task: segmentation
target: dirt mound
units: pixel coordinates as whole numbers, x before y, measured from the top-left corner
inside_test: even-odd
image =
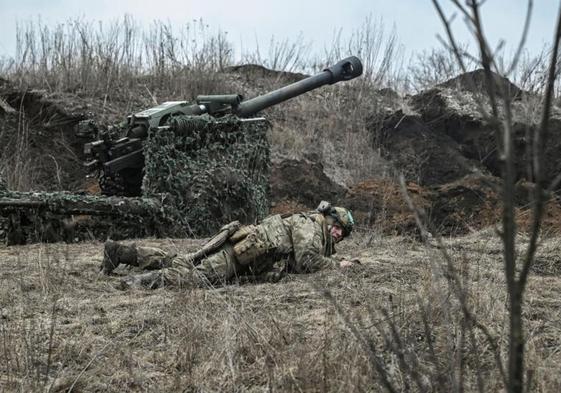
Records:
[[[497,179],[491,176],[478,176],[470,175],[456,181],[440,186],[430,188],[421,186],[411,182],[407,183],[407,193],[416,210],[422,209],[430,223],[429,227],[435,228],[440,235],[458,235],[467,233],[496,223],[500,216],[500,201],[496,190],[500,185]],[[372,179],[360,183],[350,189],[340,203],[352,210],[358,225],[379,228],[383,233],[392,235],[399,234],[417,235],[419,233],[414,214],[409,207],[405,199],[400,185],[391,179]]]
[[[411,182],[407,183],[406,191],[416,209],[425,211],[428,226],[441,235],[454,236],[466,234],[500,223],[503,206],[500,193],[502,181],[494,176],[469,175],[444,185],[432,187],[424,187]],[[359,227],[375,228],[388,235],[411,235],[416,236],[420,233],[415,220],[415,215],[409,207],[405,199],[400,185],[394,180],[387,178],[377,178],[361,182],[350,188],[337,203],[352,210],[356,222]],[[533,189],[532,183],[520,182],[516,185],[515,204],[515,212],[519,232],[528,233],[531,229],[531,217],[530,202]],[[556,235],[561,233],[561,205],[555,198],[547,201],[542,228],[544,233]]]
[[[404,198],[400,185],[388,178],[381,178],[377,179],[369,179],[359,183],[349,189],[345,195],[338,203],[350,209],[358,226],[369,227],[373,226],[379,229],[385,234],[391,235],[400,234],[416,234],[418,230],[415,221],[415,216],[409,208]],[[407,191],[416,207],[425,209],[429,209],[431,204],[430,197],[430,191],[413,183],[407,183]]]
[[[497,178],[490,176],[483,177],[475,176],[467,176],[459,180],[439,187],[435,190],[433,202],[430,211],[430,218],[439,233],[447,235],[462,234],[494,224],[500,219],[501,210],[500,197],[498,193],[500,182]]]
[[[500,175],[500,163],[498,159],[495,133],[495,129],[482,117],[479,105],[484,102],[485,98],[480,98],[468,92],[443,88],[433,88],[412,97],[410,101],[413,107],[418,111],[424,124],[434,132],[451,138],[455,144],[451,147],[456,153],[467,159],[477,162],[479,167],[485,169],[495,175]],[[527,128],[522,125],[517,125],[516,140],[516,146],[523,147],[522,139]],[[518,157],[522,157],[524,152],[520,151]],[[519,166],[524,166],[525,162],[521,162]],[[489,109],[488,105],[484,106]]]
[[[448,184],[454,182],[465,182],[464,177],[470,175],[501,176],[502,164],[498,153],[496,128],[483,113],[491,113],[490,103],[484,92],[485,76],[482,69],[459,76],[409,98],[409,103],[414,112],[408,113],[399,110],[385,116],[380,127],[379,120],[372,120],[370,126],[374,146],[379,147],[385,158],[392,163],[396,170],[404,174],[407,180],[426,186],[441,186],[441,197],[433,210],[444,209],[439,215],[444,227],[451,229],[444,219],[449,205],[453,205],[459,191],[459,184]],[[493,74],[495,88],[507,91],[513,100],[512,104],[516,181],[533,181],[531,174],[532,163],[531,156],[533,136],[538,128],[540,97],[526,93],[506,79]],[[558,108],[553,108],[549,128],[549,139],[545,149],[545,186],[549,185],[561,171],[561,139],[553,137],[561,127],[561,113]],[[483,197],[488,193],[480,187],[476,190],[468,183],[466,201],[479,194],[483,203],[492,204],[494,197],[489,200]],[[468,210],[469,217],[475,206],[475,199]],[[464,214],[457,221],[469,220]],[[483,224],[491,220],[490,216],[480,222]],[[444,200],[449,196],[453,198],[448,202]]]
[[[306,159],[299,160],[291,159],[284,159],[272,163],[270,180],[271,192],[271,200],[274,204],[286,200],[314,209],[321,200],[334,201],[338,200],[345,192],[344,188],[331,180],[325,173],[321,164],[317,162],[313,162]]]
[[[406,179],[423,185],[440,185],[460,178],[475,171],[485,172],[484,167],[477,161],[469,158],[462,154],[462,147],[450,136],[433,129],[418,115],[408,115],[399,110],[386,118],[380,131],[373,130],[373,139],[375,145],[381,146],[383,155],[388,159],[405,175]]]
[[[461,75],[433,88],[411,97],[410,104],[419,113],[424,124],[435,133],[446,135],[456,143],[452,148],[466,159],[478,162],[483,171],[497,176],[501,174],[501,162],[499,158],[495,133],[497,128],[482,114],[482,110],[491,114],[491,107],[488,99],[484,92],[484,76],[481,70]],[[540,120],[538,110],[541,97],[535,97],[525,93],[505,78],[495,75],[495,82],[512,94],[513,129],[515,154],[516,180],[529,180],[528,175],[531,166],[530,151],[532,141]],[[546,182],[551,182],[561,169],[561,139],[550,137],[546,149]],[[549,127],[549,135],[555,135],[561,126],[561,113],[553,109]],[[438,165],[428,170],[439,171]],[[476,86],[475,92],[472,86]]]
[[[48,96],[45,92],[32,90],[19,90],[6,80],[0,82],[0,99],[4,102],[3,109],[0,113],[0,154],[4,165],[0,170],[4,172],[7,183],[17,189],[62,190],[76,190],[82,188],[86,174],[82,164],[84,158],[82,153],[84,140],[76,135],[74,126],[88,115],[83,111],[78,110],[76,104],[70,105],[70,101]],[[22,178],[22,173],[32,174],[33,178],[29,179]]]
[[[449,88],[468,91],[474,93],[480,93],[486,91],[486,78],[484,69],[478,69],[473,71],[464,73],[441,84],[436,86],[439,87]],[[494,91],[505,91],[512,99],[521,99],[524,93],[521,89],[506,78],[491,71],[491,75],[494,85]]]
[[[117,119],[109,114],[113,112],[107,102],[104,103],[84,92],[80,93],[61,92],[51,93],[45,91],[18,87],[8,80],[2,79],[0,83],[0,97],[16,111],[25,118],[27,123],[52,132],[72,127],[81,120],[88,119],[101,120],[103,115],[109,115],[112,120]]]
[[[501,222],[503,205],[501,196],[502,180],[492,176],[477,176],[471,175],[454,182],[441,186],[433,190],[433,198],[430,210],[430,218],[439,233],[447,235],[460,235],[475,231]],[[528,234],[531,230],[532,218],[531,201],[534,184],[521,181],[516,184],[515,193],[515,213],[518,231]],[[561,233],[561,206],[557,198],[551,198],[546,203],[542,224],[544,233],[557,235]]]
[[[293,83],[301,80],[307,77],[308,75],[283,71],[272,70],[260,65],[252,64],[244,64],[241,65],[226,67],[224,71],[228,73],[241,75],[249,81],[255,81],[255,79],[262,79],[282,81],[285,83]]]
[[[559,236],[561,233],[561,206],[557,200],[551,199],[546,203],[541,227],[543,233],[549,236]],[[516,211],[516,219],[519,230],[528,234],[531,230],[532,224],[532,210],[527,207],[519,207]],[[561,270],[561,265],[557,267]]]

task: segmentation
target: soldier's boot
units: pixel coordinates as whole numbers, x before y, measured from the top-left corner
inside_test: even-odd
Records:
[[[132,275],[122,278],[116,287],[121,290],[136,289],[156,289],[162,287],[164,284],[162,273],[158,271],[154,271],[154,272]]]
[[[138,254],[136,245],[123,245],[111,240],[106,240],[104,247],[104,257],[102,262],[101,271],[104,274],[108,275],[120,264],[124,264],[134,266],[138,266]]]

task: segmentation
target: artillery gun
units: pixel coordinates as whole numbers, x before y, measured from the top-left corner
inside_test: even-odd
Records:
[[[156,132],[164,128],[170,128],[179,133],[185,132],[185,117],[208,115],[218,118],[229,115],[235,116],[245,121],[254,121],[250,117],[267,108],[322,86],[352,79],[362,75],[362,64],[357,57],[352,56],[343,60],[315,75],[249,100],[244,100],[242,95],[237,94],[217,95],[199,95],[194,104],[186,101],[170,101],[129,116],[124,126],[124,137],[114,139],[107,133],[103,138],[86,144],[84,149],[89,161],[85,165],[93,172],[97,173],[103,195],[140,196],[145,164],[143,144],[151,132]]]
[[[105,196],[65,193],[24,193],[0,189],[0,243],[15,244],[50,241],[74,241],[112,238],[202,236],[211,234],[225,222],[237,220],[248,224],[268,214],[269,160],[269,146],[266,133],[270,123],[261,117],[252,117],[261,110],[324,85],[352,79],[362,74],[362,64],[357,57],[349,57],[315,75],[247,101],[240,95],[199,96],[195,104],[179,101],[166,102],[128,117],[121,137],[114,137],[107,133],[100,139],[86,144],[85,151],[90,156],[89,167],[99,172],[100,185]]]

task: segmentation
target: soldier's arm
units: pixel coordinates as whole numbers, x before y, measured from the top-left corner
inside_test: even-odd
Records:
[[[331,269],[339,267],[339,261],[333,258],[327,257],[322,255],[322,243],[323,233],[320,225],[311,219],[303,217],[297,221],[292,230],[292,234],[295,262],[295,269],[297,273],[310,273],[325,269]]]

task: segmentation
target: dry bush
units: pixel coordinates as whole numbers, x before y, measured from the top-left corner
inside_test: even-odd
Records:
[[[308,54],[312,43],[307,43],[301,34],[297,39],[293,40],[283,39],[285,40],[278,40],[273,36],[270,41],[268,47],[268,53],[265,55],[262,53],[258,42],[254,51],[249,53],[243,53],[241,62],[260,65],[270,69],[285,72],[300,72],[308,68],[309,57]]]
[[[426,51],[416,54],[409,67],[410,86],[413,90],[418,92],[432,87],[436,85],[447,81],[463,73],[461,66],[456,62],[453,54],[448,49],[433,49],[430,51]],[[472,71],[476,65],[467,58],[466,70]],[[461,52],[465,52],[465,48],[463,48]]]
[[[175,32],[169,24],[156,20],[148,31],[143,31],[131,16],[125,16],[121,20],[105,25],[79,20],[71,20],[53,27],[43,25],[40,20],[19,24],[17,28],[16,56],[12,65],[4,65],[6,76],[24,86],[32,86],[52,91],[85,91],[96,96],[111,97],[124,95],[123,90],[134,88],[139,82],[151,90],[162,89],[170,93],[190,97],[192,89],[214,86],[213,79],[206,81],[208,77],[232,63],[232,48],[222,31],[214,33],[200,20],[186,25],[180,32]],[[177,84],[178,78],[183,84]]]
[[[17,117],[6,118],[0,125],[0,140],[2,147],[0,150],[0,177],[4,179],[7,187],[14,190],[28,190],[38,183],[35,158],[31,153],[31,149],[29,141],[29,125],[25,119],[21,117]]]

